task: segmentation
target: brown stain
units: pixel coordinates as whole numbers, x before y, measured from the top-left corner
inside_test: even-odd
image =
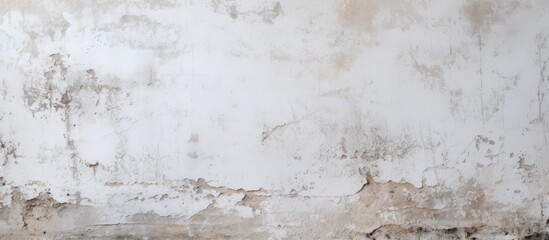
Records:
[[[341,23],[345,26],[349,26],[357,29],[369,32],[373,30],[374,17],[384,4],[380,1],[372,0],[343,0],[345,1],[340,1],[340,5],[338,7],[338,11]]]
[[[19,188],[13,188],[12,197],[12,201],[10,207],[2,207],[1,215],[7,215],[5,216],[0,216],[0,218],[9,217],[8,221],[10,221],[13,226],[19,226],[26,233],[32,235],[45,235],[50,229],[54,228],[55,222],[59,217],[61,212],[66,208],[66,204],[60,203],[58,202],[50,196],[49,192],[42,192],[34,198],[30,199],[25,199],[23,194]]]
[[[213,191],[212,202],[208,207],[192,216],[187,220],[173,216],[162,216],[152,211],[127,216],[126,221],[112,224],[106,223],[85,224],[73,229],[60,226],[64,219],[76,214],[85,215],[93,213],[93,209],[79,207],[77,212],[66,212],[75,206],[57,202],[47,193],[41,193],[35,198],[26,200],[18,190],[14,190],[12,206],[0,209],[0,220],[9,215],[20,214],[20,229],[0,237],[42,235],[44,231],[52,232],[58,236],[99,236],[107,238],[121,236],[132,238],[150,237],[155,238],[166,237],[198,239],[211,238],[267,238],[276,236],[275,232],[281,232],[288,238],[314,238],[345,239],[354,237],[370,239],[407,239],[420,236],[438,239],[459,239],[484,236],[513,234],[518,237],[538,234],[542,229],[531,224],[540,220],[521,217],[510,219],[504,205],[487,201],[482,185],[473,180],[468,181],[456,189],[446,189],[438,186],[417,188],[408,183],[376,182],[373,176],[366,172],[367,183],[362,189],[352,196],[322,198],[302,196],[295,194],[274,195],[261,189],[253,191],[210,186],[204,179],[184,181],[184,191],[191,191],[195,194]],[[243,199],[236,204],[253,208],[254,215],[249,218],[240,217],[235,213],[214,206],[218,196],[244,193]],[[440,209],[431,208],[432,203],[425,200],[441,201],[447,206]],[[524,229],[516,228],[523,225]]]
[[[315,75],[318,80],[339,80],[344,79],[342,76],[352,70],[355,63],[359,55],[359,48],[352,48],[335,52],[331,54],[320,56],[316,59],[311,59],[310,62],[318,69]]]
[[[27,199],[18,187],[13,187],[11,194],[11,203],[8,207],[0,205],[0,221],[9,223],[11,228],[10,232],[0,232],[0,239],[34,239],[46,237],[46,239],[59,238],[64,232],[73,230],[70,225],[75,223],[87,225],[96,217],[95,211],[92,207],[69,203],[63,203],[59,202],[52,197],[49,191],[43,191],[33,198]],[[75,195],[79,196],[79,192]]]
[[[468,0],[462,10],[463,14],[469,22],[470,27],[469,31],[473,34],[484,34],[490,30],[493,23],[499,19],[499,16],[495,13],[497,13],[496,5],[495,1],[487,0]]]
[[[345,0],[337,2],[336,9],[339,16],[339,22],[344,27],[349,27],[358,30],[368,32],[374,32],[379,27],[388,28],[399,27],[405,27],[408,25],[419,21],[420,17],[414,10],[413,6],[409,1],[387,0]],[[390,14],[389,19],[384,19],[378,23],[381,25],[376,27],[378,14],[383,10],[387,10]]]
[[[351,53],[353,52],[340,52],[333,54],[330,58],[331,63],[334,67],[334,71],[338,73],[337,74],[338,76],[341,71],[349,71],[356,58],[354,54]]]
[[[56,215],[65,208],[64,204],[59,203],[52,198],[48,193],[40,193],[38,197],[25,201],[24,206],[23,220],[24,224],[24,228],[28,231],[32,233],[38,233],[42,232],[46,230],[45,226],[49,225]]]
[[[421,75],[424,85],[432,89],[441,89],[445,87],[443,76],[444,78],[444,72],[443,68],[439,65],[431,65],[420,63],[416,60],[414,60],[413,67],[417,73]]]
[[[366,174],[368,181],[364,188],[359,191],[360,201],[354,205],[350,205],[350,212],[360,212],[365,215],[377,216],[381,213],[387,213],[394,216],[393,220],[384,220],[374,217],[362,217],[358,215],[352,215],[352,222],[362,222],[362,229],[375,229],[389,225],[396,225],[407,228],[412,227],[422,227],[430,232],[434,230],[442,229],[472,227],[483,227],[483,221],[490,221],[502,223],[507,217],[499,212],[497,208],[504,208],[503,204],[487,201],[483,187],[473,179],[454,190],[449,191],[437,186],[417,188],[408,183],[402,183],[388,182],[384,183],[376,182],[370,173]],[[437,209],[433,208],[434,202],[427,201],[437,201],[445,204],[445,208]],[[484,219],[492,215],[494,219]],[[515,225],[508,225],[509,230]],[[363,218],[370,219],[364,222]],[[444,220],[440,223],[437,219]],[[456,203],[456,199],[462,200]]]
[[[523,2],[511,0],[507,1],[485,0],[467,0],[461,10],[462,15],[465,17],[469,24],[469,33],[472,35],[481,36],[490,32],[495,24],[505,20],[505,16],[514,12],[517,8],[526,6],[527,4]]]
[[[439,237],[430,239],[462,239],[462,235],[478,234],[485,233],[506,235],[509,231],[523,237],[524,232],[516,232],[516,224],[523,226],[528,226],[538,221],[534,219],[520,219],[515,224],[504,222],[509,219],[507,213],[501,211],[505,206],[496,202],[487,202],[483,188],[473,180],[466,182],[456,189],[446,189],[438,186],[417,188],[408,183],[382,182],[376,182],[371,175],[366,174],[368,182],[362,189],[353,196],[337,198],[341,205],[329,204],[332,200],[295,195],[282,196],[283,202],[289,209],[277,208],[276,219],[289,236],[296,238],[303,237],[312,238],[345,239],[356,237],[368,239],[409,239],[413,237],[422,236]],[[447,206],[441,208],[433,208],[433,203],[425,202],[432,199],[441,202]],[[382,229],[383,235],[378,234]],[[493,230],[491,226],[497,226]],[[466,201],[455,201],[457,199]]]

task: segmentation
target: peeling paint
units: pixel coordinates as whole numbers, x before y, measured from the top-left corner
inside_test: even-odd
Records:
[[[378,0],[310,1],[246,1],[223,0],[201,1],[62,1],[6,0],[0,6],[0,238],[8,239],[394,239],[549,239],[549,180],[548,61],[548,2],[539,0],[382,1]]]

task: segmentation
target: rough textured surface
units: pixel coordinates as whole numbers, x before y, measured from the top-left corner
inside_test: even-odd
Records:
[[[545,0],[434,0],[246,1],[224,0],[201,1],[139,0],[87,1],[79,0],[0,0],[0,239],[221,239],[549,239],[549,68],[549,2]]]

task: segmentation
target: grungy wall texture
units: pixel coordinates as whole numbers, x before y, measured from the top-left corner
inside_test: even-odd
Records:
[[[265,0],[255,1],[219,0],[94,0],[0,0],[0,238],[5,239],[218,239],[545,239],[549,216],[549,1],[545,0],[348,0],[326,1]]]

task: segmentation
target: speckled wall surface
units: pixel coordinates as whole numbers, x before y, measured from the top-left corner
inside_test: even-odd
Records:
[[[199,0],[163,1],[0,0],[0,238],[5,239],[126,239],[488,239],[540,239],[545,236],[549,215],[549,2],[545,0],[512,1],[506,0],[399,0],[275,1]]]

